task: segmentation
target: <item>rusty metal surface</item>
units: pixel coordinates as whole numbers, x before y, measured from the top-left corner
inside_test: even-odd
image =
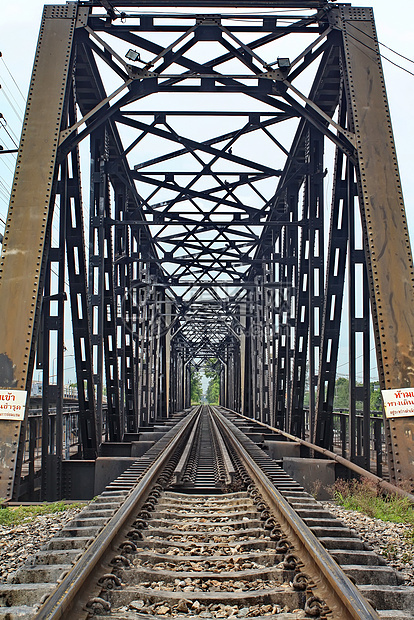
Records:
[[[49,5],[44,12],[35,59],[6,226],[0,264],[0,315],[3,321],[0,332],[0,388],[30,390],[31,374],[28,370],[33,362],[33,345],[35,338],[35,320],[48,228],[55,159],[68,72],[76,13],[76,6],[59,6]],[[17,446],[21,423],[0,421],[1,444],[0,449],[0,498],[10,498],[16,461]]]
[[[362,220],[365,224],[366,236],[365,246],[368,268],[371,278],[371,296],[379,373],[382,388],[399,388],[414,386],[414,272],[408,231],[390,117],[375,29],[372,10],[340,6],[339,10],[340,18],[338,25],[343,32],[346,71],[347,95],[352,111],[353,123],[356,136],[359,165],[359,176],[358,180]],[[414,418],[391,419],[387,434],[391,472],[391,477],[398,481],[414,480]]]

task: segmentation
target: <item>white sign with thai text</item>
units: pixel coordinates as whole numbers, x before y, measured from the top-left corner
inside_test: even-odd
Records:
[[[382,394],[385,411],[386,418],[407,417],[414,416],[414,388],[402,388],[404,389],[388,390],[382,390]]]
[[[0,390],[0,420],[11,420],[22,421],[24,417],[27,395],[27,391],[19,390]]]

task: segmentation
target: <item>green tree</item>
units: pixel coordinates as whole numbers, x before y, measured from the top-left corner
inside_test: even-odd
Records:
[[[344,377],[338,377],[335,383],[335,389],[334,408],[349,408],[349,379]],[[382,399],[381,392],[377,381],[370,384],[370,407],[371,411],[380,411],[382,408]],[[362,402],[357,402],[357,407],[362,408]],[[356,385],[362,385],[361,383]]]
[[[381,391],[378,383],[370,383],[370,407],[371,411],[381,411],[383,404],[382,398]]]
[[[200,372],[193,370],[191,373],[191,404],[200,404],[203,394]]]
[[[219,403],[219,399],[220,387],[219,380],[213,379],[209,382],[207,389],[206,397],[207,401],[209,404],[218,405]]]
[[[206,399],[209,404],[219,404],[220,386],[220,364],[216,358],[210,358],[205,362],[204,371],[207,378],[209,378],[209,383],[207,388]]]
[[[334,408],[349,408],[349,379],[344,377],[338,377],[335,383],[335,387]]]

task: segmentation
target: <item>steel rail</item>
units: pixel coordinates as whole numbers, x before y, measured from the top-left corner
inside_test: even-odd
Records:
[[[173,473],[174,484],[179,484],[182,480],[182,476],[187,466],[191,451],[192,446],[200,423],[201,409],[200,409],[197,420],[196,419],[192,429],[185,448],[175,469]]]
[[[214,418],[214,413],[212,410],[211,406],[208,406],[209,413],[211,426],[215,435],[217,443],[217,447],[220,453],[224,470],[226,478],[225,483],[230,484],[234,481],[236,473],[230,456],[221,433]]]
[[[58,620],[69,616],[65,616],[73,607],[81,589],[107,551],[110,544],[119,533],[121,529],[134,514],[140,501],[144,500],[147,493],[162,469],[174,452],[192,422],[199,412],[199,407],[186,418],[182,427],[170,441],[156,460],[149,468],[121,506],[99,533],[91,544],[34,616],[32,620]]]
[[[237,432],[241,433],[219,410],[213,409],[220,426],[227,431],[227,437],[241,459],[248,473],[254,481],[285,532],[299,550],[300,559],[333,613],[332,617],[338,620],[379,620],[379,616],[312,532],[249,454],[236,436]]]
[[[342,457],[327,449],[297,437],[286,432],[254,419],[248,417],[233,410],[222,407],[221,408],[230,412],[250,422],[253,422],[270,430],[288,439],[324,455],[328,458],[337,462],[352,471],[374,482],[379,487],[387,492],[407,499],[410,503],[414,504],[414,495],[377,476],[371,472]]]

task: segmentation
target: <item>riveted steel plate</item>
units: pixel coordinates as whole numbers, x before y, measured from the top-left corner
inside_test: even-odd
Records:
[[[51,6],[46,7],[43,15],[26,110],[0,261],[0,318],[2,325],[0,332],[0,388],[26,390],[28,383],[28,370],[34,338],[34,328],[47,229],[60,125],[67,79],[70,64],[73,35],[76,19],[76,11],[71,7]],[[0,498],[10,498],[12,488],[21,423],[2,420],[0,424],[1,441],[0,448]]]
[[[371,296],[380,380],[384,389],[392,389],[414,387],[414,271],[407,224],[390,117],[372,10],[341,6],[340,11],[344,42],[348,102],[350,102],[357,143],[359,166],[359,188],[361,212],[366,229],[366,254],[371,283]],[[387,437],[390,459],[391,477],[398,481],[414,480],[414,416],[386,421]]]

